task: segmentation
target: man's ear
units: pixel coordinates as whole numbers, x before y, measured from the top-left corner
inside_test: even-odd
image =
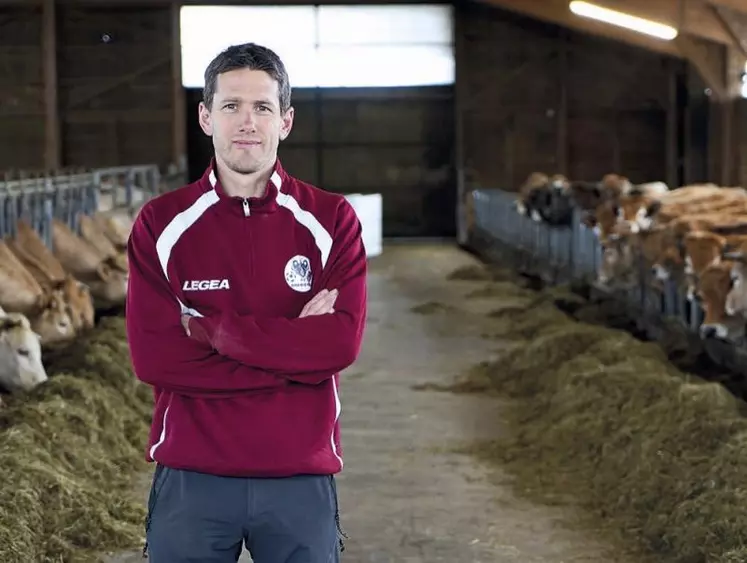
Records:
[[[294,120],[294,109],[291,105],[283,117],[282,124],[280,130],[280,141],[284,141],[289,135],[292,129],[293,124]]]
[[[205,102],[200,102],[198,108],[198,119],[200,126],[204,133],[208,136],[212,136],[213,132],[213,128],[211,116],[211,112],[204,103]]]

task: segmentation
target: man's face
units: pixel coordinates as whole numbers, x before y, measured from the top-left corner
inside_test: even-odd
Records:
[[[221,161],[230,169],[243,175],[266,170],[275,163],[279,142],[287,137],[292,127],[294,111],[291,107],[285,114],[281,114],[277,82],[265,71],[245,69],[239,69],[220,74],[217,78],[211,111],[201,102],[199,108],[199,122],[205,134],[212,136],[216,159]]]

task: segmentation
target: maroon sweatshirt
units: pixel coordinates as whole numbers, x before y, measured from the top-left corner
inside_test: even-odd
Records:
[[[147,201],[136,218],[128,244],[129,276],[125,321],[135,376],[154,387],[155,405],[146,459],[171,467],[229,476],[289,476],[297,474],[329,474],[341,471],[343,463],[339,432],[340,400],[338,392],[339,372],[353,363],[360,350],[366,311],[366,258],[358,217],[343,196],[326,192],[289,176],[278,162],[262,198],[228,197],[217,180],[213,162],[199,181]],[[332,314],[297,318],[306,303],[324,288],[340,290]],[[189,338],[180,322],[183,311],[192,315]]]

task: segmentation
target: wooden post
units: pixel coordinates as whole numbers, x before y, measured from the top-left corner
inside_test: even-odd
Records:
[[[679,182],[678,175],[679,166],[678,157],[678,114],[677,79],[677,62],[673,60],[667,61],[668,81],[668,91],[666,113],[666,182],[670,189],[678,187]]]
[[[43,0],[42,9],[42,32],[41,43],[42,47],[45,119],[44,168],[49,169],[58,169],[62,166],[61,149],[61,132],[58,102],[58,85],[56,52],[57,48],[56,27],[56,0]]]
[[[732,184],[733,147],[732,148],[733,136],[734,102],[731,100],[727,100],[719,104],[721,138],[720,143],[720,181],[722,186],[727,186]]]
[[[568,151],[568,42],[568,31],[560,27],[558,42],[559,56],[559,100],[557,114],[557,138],[556,159],[558,172],[566,176],[569,174]]]
[[[456,207],[456,232],[458,244],[463,245],[467,243],[473,227],[472,203],[469,198],[466,187],[465,168],[466,167],[464,145],[465,126],[463,113],[466,102],[465,98],[468,94],[464,87],[464,74],[461,70],[465,60],[463,37],[464,31],[464,6],[456,2],[454,10],[454,24],[453,29],[454,47],[456,64],[454,90],[455,126],[455,163],[457,188]]]
[[[171,7],[171,33],[172,55],[171,59],[172,75],[172,96],[173,102],[172,157],[173,163],[178,165],[186,156],[187,151],[186,106],[186,95],[182,83],[182,76],[181,67],[182,63],[180,33],[180,18],[181,0],[172,0]],[[197,119],[197,114],[192,118]]]

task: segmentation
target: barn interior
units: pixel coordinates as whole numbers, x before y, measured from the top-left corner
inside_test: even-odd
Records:
[[[333,389],[342,406],[335,417],[345,461],[335,473],[345,561],[364,562],[570,562],[747,563],[747,518],[743,514],[747,452],[747,283],[747,0],[387,0],[265,3],[253,0],[0,0],[0,466],[0,562],[160,562],[146,549],[154,488],[151,437],[162,432],[154,389],[133,366],[126,306],[132,279],[130,237],[143,209],[202,178],[214,155],[213,140],[198,123],[207,64],[228,45],[254,42],[278,52],[289,73],[295,117],[291,135],[279,145],[278,158],[289,175],[346,199],[358,216],[367,258],[365,328],[357,358],[319,384],[319,394]],[[237,561],[263,563],[248,538],[237,538]]]

